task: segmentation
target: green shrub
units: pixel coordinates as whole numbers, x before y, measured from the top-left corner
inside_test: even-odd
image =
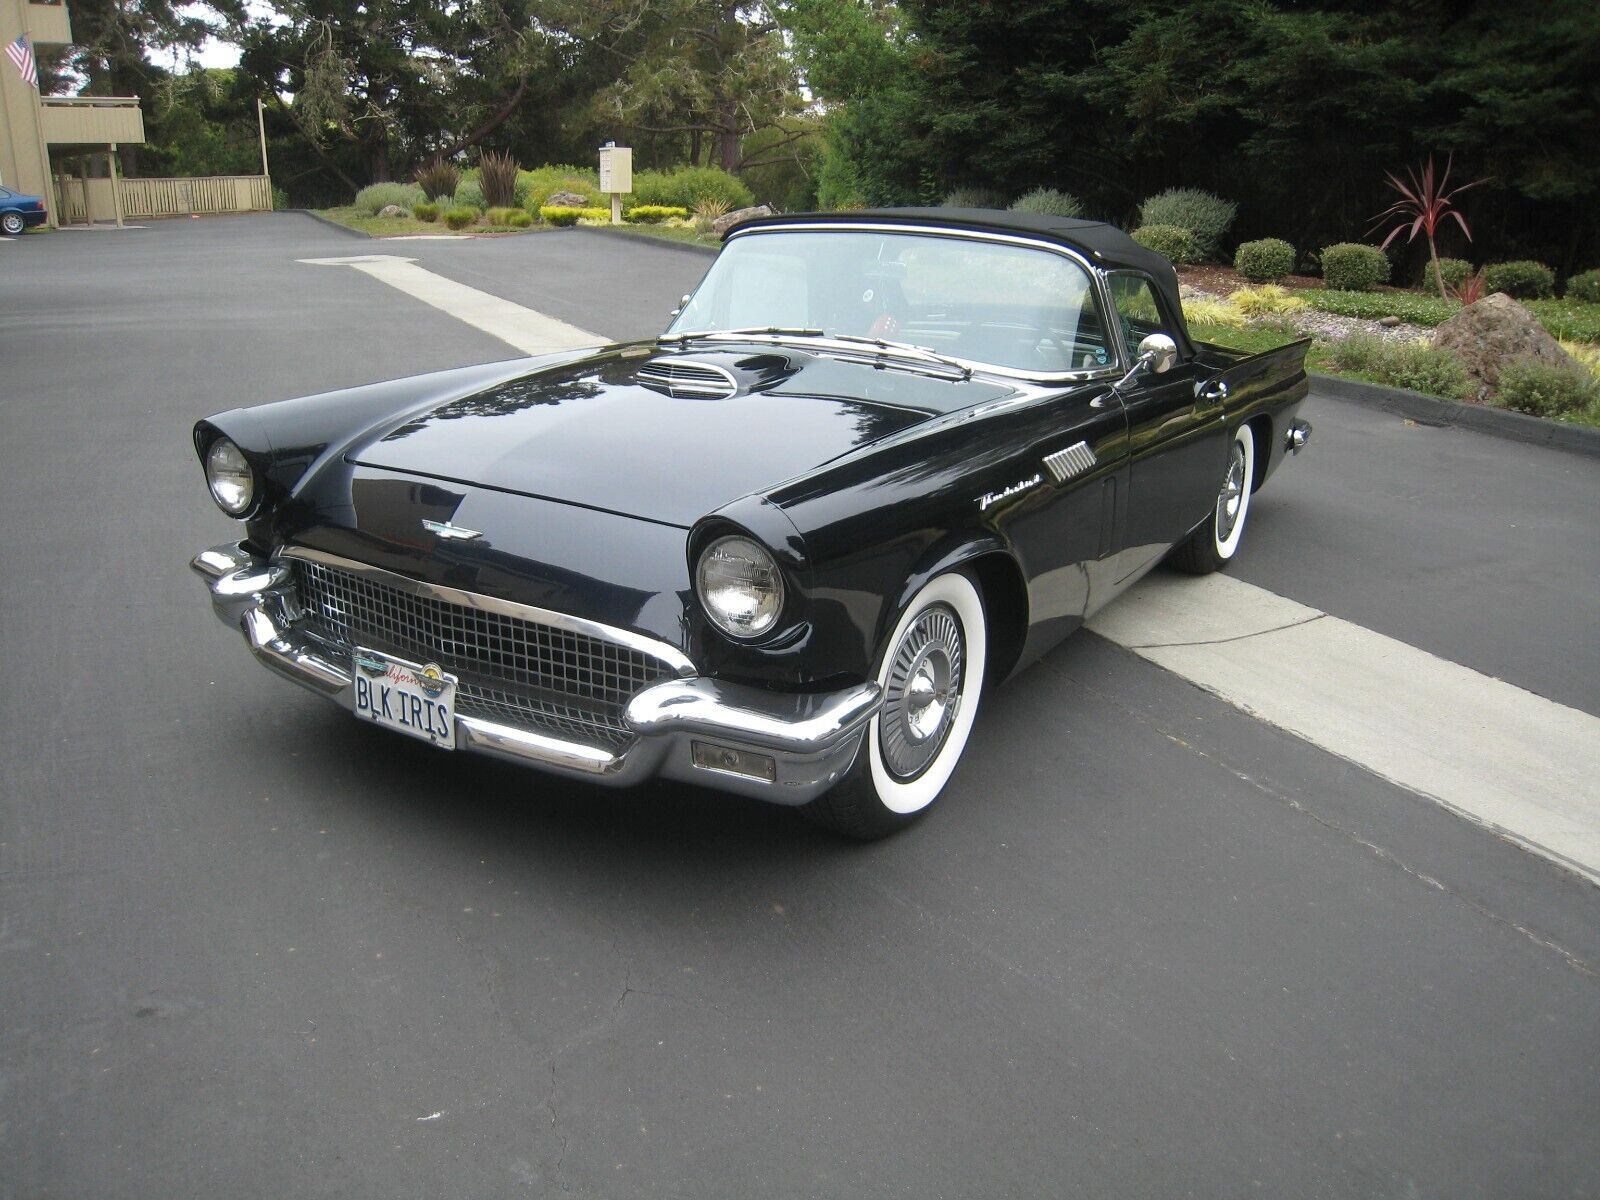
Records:
[[[594,206],[596,207],[587,207],[579,210],[580,219],[588,221],[598,221],[610,224],[611,212],[609,207]]]
[[[1565,298],[1591,304],[1600,304],[1600,269],[1593,269],[1568,278]]]
[[[1542,326],[1555,337],[1576,342],[1600,343],[1600,306],[1570,299],[1536,299],[1527,301],[1525,305],[1537,318]]]
[[[436,159],[425,165],[416,172],[415,181],[421,188],[430,202],[446,200],[454,195],[461,181],[461,172],[455,164],[445,161]]]
[[[420,221],[432,223],[438,219],[440,212],[440,206],[430,202],[423,202],[414,206],[412,210],[413,216]]]
[[[626,210],[624,216],[627,221],[652,224],[671,218],[687,218],[689,211],[686,207],[659,205],[637,205]]]
[[[1131,236],[1136,243],[1165,257],[1176,264],[1192,263],[1198,260],[1198,248],[1193,234],[1186,228],[1170,225],[1147,225],[1134,230]]]
[[[1145,200],[1140,209],[1140,225],[1144,227],[1157,226],[1175,226],[1188,231],[1194,239],[1197,260],[1213,258],[1217,254],[1222,238],[1234,221],[1236,205],[1205,191],[1189,188],[1174,188],[1157,194]]]
[[[445,212],[444,219],[449,228],[453,230],[459,230],[473,224],[478,220],[480,213],[477,208],[467,205],[458,205]]]
[[[520,205],[533,214],[547,205],[548,198],[554,193],[564,191],[584,195],[591,204],[600,204],[603,198],[598,186],[598,174],[595,169],[566,165],[546,165],[533,170],[519,172],[517,182]]]
[[[1434,348],[1422,342],[1397,342],[1367,334],[1354,334],[1333,346],[1328,361],[1335,371],[1358,374],[1382,383],[1449,399],[1464,400],[1473,394],[1472,382],[1461,360],[1451,351]]]
[[[1390,264],[1384,253],[1375,247],[1354,243],[1340,243],[1324,248],[1321,253],[1324,286],[1330,289],[1363,292],[1377,284],[1387,282],[1390,275]]]
[[[549,224],[562,227],[575,225],[586,210],[569,207],[547,207],[540,208],[539,213],[542,220]],[[598,209],[590,211],[603,211]]]
[[[1464,400],[1473,395],[1474,387],[1463,363],[1452,351],[1433,347],[1423,342],[1409,341],[1392,344],[1380,378],[1383,383],[1449,399]]]
[[[1040,187],[1025,193],[1010,205],[1010,210],[1069,218],[1082,217],[1082,205],[1076,197],[1056,189]]]
[[[941,207],[991,209],[1004,209],[1007,205],[1007,200],[1004,194],[991,188],[979,187],[960,187],[950,191],[941,202]]]
[[[508,206],[498,206],[487,209],[484,215],[487,223],[491,225],[509,225],[512,214],[519,211]]]
[[[527,211],[519,208],[511,210],[507,216],[506,223],[515,228],[526,228],[531,226],[533,218]]]
[[[1406,323],[1429,327],[1437,326],[1461,310],[1456,300],[1445,300],[1435,296],[1404,292],[1362,292],[1321,289],[1303,289],[1298,294],[1315,308],[1338,315],[1375,321],[1386,316],[1396,316]]]
[[[274,211],[283,211],[289,207],[289,200],[287,192],[281,187],[273,186],[271,190],[272,202],[272,207]]]
[[[1507,364],[1501,371],[1495,402],[1503,407],[1544,417],[1555,418],[1581,413],[1600,404],[1600,379],[1580,367],[1565,367],[1541,363],[1528,359],[1520,359]]]
[[[369,185],[361,189],[355,197],[354,206],[375,216],[383,208],[392,204],[410,210],[427,199],[421,188],[414,184],[386,182]]]
[[[452,203],[454,207],[471,207],[481,212],[487,207],[481,185],[476,179],[463,179],[454,196]]]
[[[1471,263],[1465,260],[1445,257],[1440,259],[1438,275],[1442,275],[1446,287],[1453,290],[1459,287],[1476,272]],[[1423,273],[1422,284],[1425,290],[1437,296],[1439,289],[1432,260],[1425,264]]]
[[[623,199],[626,207],[675,207],[691,211],[704,200],[715,199],[727,203],[730,210],[754,205],[754,197],[742,180],[716,167],[682,167],[670,172],[644,171],[634,173],[632,192]]]
[[[1245,278],[1256,283],[1271,282],[1292,274],[1295,262],[1295,251],[1290,243],[1275,237],[1242,243],[1237,249],[1234,261],[1235,269]]]
[[[1543,264],[1526,259],[1487,265],[1484,271],[1486,293],[1502,292],[1516,298],[1525,299],[1550,297],[1554,290],[1554,272]]]

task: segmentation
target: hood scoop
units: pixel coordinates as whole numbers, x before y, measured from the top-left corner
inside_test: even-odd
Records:
[[[641,385],[675,398],[723,399],[737,394],[740,386],[731,372],[719,366],[699,361],[676,358],[659,358],[646,362],[637,369],[636,378]]]

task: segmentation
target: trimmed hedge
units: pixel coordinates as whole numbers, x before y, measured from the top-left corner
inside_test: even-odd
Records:
[[[1069,218],[1082,217],[1082,205],[1076,197],[1056,189],[1040,187],[1026,193],[1010,204],[1010,210]]]
[[[1513,297],[1521,299],[1543,298],[1552,296],[1554,291],[1554,272],[1548,267],[1532,260],[1518,260],[1487,265],[1484,271],[1486,293],[1502,292]]]
[[[1354,243],[1339,243],[1323,249],[1321,256],[1324,284],[1328,289],[1361,292],[1369,290],[1374,285],[1387,282],[1391,270],[1389,261],[1383,252],[1375,247]]]
[[[1439,259],[1439,274],[1443,276],[1445,286],[1452,290],[1458,288],[1476,272],[1469,261],[1446,257]],[[1422,285],[1428,292],[1437,295],[1439,290],[1435,275],[1433,262],[1429,260],[1424,267]]]
[[[1292,273],[1295,263],[1295,250],[1291,244],[1281,239],[1269,238],[1243,243],[1237,249],[1234,261],[1235,269],[1245,278],[1256,283],[1273,282]]]
[[[1199,259],[1198,247],[1194,236],[1187,228],[1171,225],[1147,225],[1134,230],[1130,236],[1136,243],[1165,257],[1176,264],[1194,263]]]
[[[354,206],[375,215],[384,207],[393,204],[414,212],[416,204],[428,202],[421,187],[407,183],[385,182],[373,184],[363,188],[355,195]]]
[[[508,206],[496,206],[488,209],[485,214],[485,220],[492,225],[511,225],[511,216],[516,212],[521,211]]]
[[[528,228],[533,222],[533,218],[526,210],[516,209],[509,213],[506,223],[515,228]]]
[[[444,215],[445,222],[452,230],[459,230],[473,224],[478,220],[480,213],[477,208],[467,205],[459,205],[448,210]]]
[[[1213,194],[1194,188],[1173,188],[1147,198],[1140,207],[1140,223],[1141,227],[1174,226],[1187,230],[1194,240],[1197,259],[1210,259],[1216,255],[1223,237],[1231,226],[1236,214],[1236,205]]]
[[[1565,298],[1592,304],[1600,304],[1600,269],[1593,269],[1568,278]]]
[[[626,210],[624,216],[627,221],[650,224],[654,224],[672,218],[687,218],[689,210],[683,207],[660,205],[638,205]]]
[[[437,220],[440,214],[440,205],[429,202],[424,202],[413,206],[412,215],[417,219],[424,222],[433,222]]]
[[[551,225],[561,227],[574,226],[586,210],[570,207],[547,207],[540,207],[539,214],[541,219]]]

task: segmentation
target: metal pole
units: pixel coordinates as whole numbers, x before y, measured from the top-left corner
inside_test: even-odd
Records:
[[[109,176],[116,220],[116,224],[119,229],[124,227],[124,213],[120,188],[120,181],[116,161],[118,148],[116,143],[112,143],[107,158]]]
[[[262,169],[262,175],[269,180],[269,195],[270,193],[270,173],[268,165],[267,148],[264,126],[264,112],[262,100],[257,96],[256,104],[258,119],[258,129]]]
[[[80,184],[84,208],[84,226],[92,227],[94,222],[91,210],[89,183],[89,155],[82,155],[79,159]]]

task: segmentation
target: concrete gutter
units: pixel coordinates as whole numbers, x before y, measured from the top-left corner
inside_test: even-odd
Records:
[[[1421,424],[1463,428],[1529,444],[1555,448],[1600,458],[1600,428],[1566,423],[1483,405],[1464,404],[1409,390],[1340,377],[1313,373],[1311,378],[1314,389],[1327,396],[1371,406],[1415,420]]]
[[[278,211],[298,213],[346,235],[366,240],[374,240],[370,234],[347,226],[322,215],[315,211],[307,209],[287,209]]]

